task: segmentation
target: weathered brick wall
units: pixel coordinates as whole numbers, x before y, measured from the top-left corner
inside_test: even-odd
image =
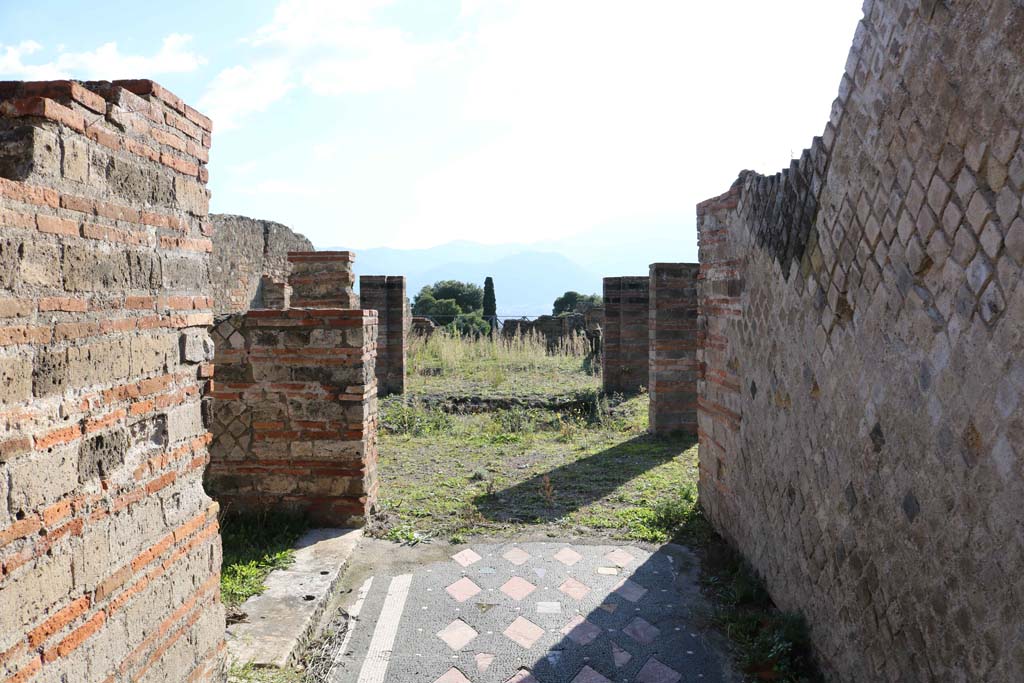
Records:
[[[260,310],[219,319],[213,334],[216,345],[216,388],[214,393],[211,458],[206,487],[226,510],[280,509],[308,513],[313,522],[333,526],[361,526],[376,496],[376,460],[377,396],[374,364],[377,333],[376,311],[322,309]]]
[[[655,263],[650,266],[649,313],[649,427],[656,435],[682,432],[697,435],[697,383],[698,371],[697,352],[700,342],[700,332],[697,313],[699,264]]]
[[[277,307],[265,301],[261,278],[268,277],[271,281],[284,282],[288,275],[288,253],[294,251],[313,251],[314,247],[308,239],[279,223],[228,214],[213,214],[209,217],[213,225],[213,251],[211,255],[211,295],[214,300],[214,311],[218,314],[241,313],[254,308],[270,308]]]
[[[649,277],[645,276],[630,277],[609,277],[603,279],[604,317],[602,354],[603,386],[605,392],[632,393],[647,385],[649,372],[648,354],[649,350]]]
[[[203,492],[201,477],[209,455],[200,397],[211,367],[209,276],[210,227],[207,221],[206,161],[211,129],[209,120],[149,80],[113,83],[0,83],[0,401],[0,681],[181,682],[222,680],[223,615],[218,588],[221,553],[216,506]]]
[[[352,252],[342,251],[293,251],[288,254],[290,270],[288,281],[292,288],[292,306],[299,307],[357,309],[360,303],[354,292],[354,274],[352,268],[355,256]]]
[[[379,395],[404,394],[406,387],[406,368],[408,341],[411,325],[411,311],[407,303],[405,278],[401,276],[360,276],[360,307],[365,310],[376,310],[378,314],[378,324],[376,372]]]
[[[835,680],[1024,681],[1024,400],[1024,285],[1021,278],[1024,261],[1024,153],[1020,132],[1024,122],[1024,5],[1005,1],[953,3],[868,0],[825,134],[787,170],[771,178],[744,172],[729,193],[698,207],[706,374],[700,385],[700,482],[702,502],[715,525],[739,547],[763,576],[778,605],[805,613],[825,667]]]

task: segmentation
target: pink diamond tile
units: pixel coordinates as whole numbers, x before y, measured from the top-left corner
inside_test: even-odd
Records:
[[[568,547],[563,547],[552,557],[566,566],[571,566],[577,563],[582,557],[580,554]]]
[[[579,645],[583,646],[589,644],[601,634],[601,629],[581,616],[576,614],[563,628],[561,633],[569,638]]]
[[[639,683],[677,683],[682,679],[682,675],[652,657],[647,662],[638,674],[635,680]]]
[[[480,555],[471,549],[467,548],[452,556],[451,558],[462,567],[467,567],[482,559]]]
[[[647,589],[629,579],[622,579],[612,590],[619,595],[629,601],[635,603],[644,597],[648,593]]]
[[[465,576],[446,588],[446,592],[454,599],[458,602],[462,603],[479,593],[481,590],[474,582]]]
[[[572,679],[572,683],[611,683],[611,681],[590,667],[585,665],[582,670],[578,673],[576,677]]]
[[[638,642],[645,645],[649,644],[655,640],[660,633],[659,629],[640,617],[635,617],[622,631]]]
[[[526,597],[536,589],[534,585],[520,577],[513,577],[499,588],[501,591],[511,598],[518,601]]]
[[[620,567],[624,567],[631,563],[635,558],[629,553],[621,549],[615,549],[604,556],[608,561]]]
[[[611,646],[613,658],[616,667],[620,668],[626,665],[632,658],[631,654],[612,641]]]
[[[517,547],[513,547],[503,555],[504,558],[513,564],[518,566],[523,564],[532,557],[521,549]]]
[[[518,644],[525,649],[529,649],[544,633],[544,629],[522,617],[518,617],[504,632],[504,635]]]
[[[521,669],[504,683],[538,683],[529,671],[525,669]]]
[[[453,667],[440,677],[433,683],[470,683],[470,680],[457,669]]]
[[[577,600],[582,600],[590,590],[589,587],[575,579],[570,577],[563,582],[559,588],[560,591]]]
[[[475,655],[475,662],[479,673],[485,673],[495,659],[495,655],[491,653],[484,653],[482,652]]]
[[[439,632],[436,635],[444,641],[452,650],[456,651],[460,650],[475,638],[478,634],[473,628],[461,620],[455,620]]]

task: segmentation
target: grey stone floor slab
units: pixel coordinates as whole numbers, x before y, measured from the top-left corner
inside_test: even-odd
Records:
[[[465,548],[454,548],[441,560],[435,547],[422,563],[388,568],[376,574],[348,646],[337,662],[332,683],[505,683],[512,681],[547,683],[587,683],[616,682],[658,683],[735,681],[724,652],[697,629],[694,610],[700,601],[693,555],[673,545],[652,552],[631,545],[593,545],[552,542],[528,542],[502,544],[473,544]],[[392,609],[390,614],[381,614],[386,604]]]
[[[284,667],[301,651],[301,647],[315,636],[318,625],[347,562],[362,535],[362,530],[342,529],[312,529],[297,542],[294,563],[286,569],[272,572],[267,579],[265,592],[246,601],[241,607],[246,619],[227,628],[228,658],[232,663]]]

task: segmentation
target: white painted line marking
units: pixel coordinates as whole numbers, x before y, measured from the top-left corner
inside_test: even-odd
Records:
[[[328,674],[328,680],[333,681],[340,662],[347,658],[348,651],[348,647],[358,621],[364,602],[373,582],[373,577],[371,576],[363,583],[358,592],[357,599],[348,612],[348,627],[339,649],[335,655],[337,658]]]
[[[383,683],[397,634],[398,627],[411,586],[412,574],[407,574],[394,577],[391,582],[359,676],[357,683]]]

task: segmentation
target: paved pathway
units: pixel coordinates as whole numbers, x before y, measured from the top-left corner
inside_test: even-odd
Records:
[[[471,545],[442,561],[383,570],[366,579],[349,610],[359,612],[346,647],[330,676],[333,683],[669,683],[731,680],[719,651],[702,637],[694,624],[693,606],[699,601],[692,558],[685,550],[670,546],[653,553],[631,546],[603,546],[546,542]]]

